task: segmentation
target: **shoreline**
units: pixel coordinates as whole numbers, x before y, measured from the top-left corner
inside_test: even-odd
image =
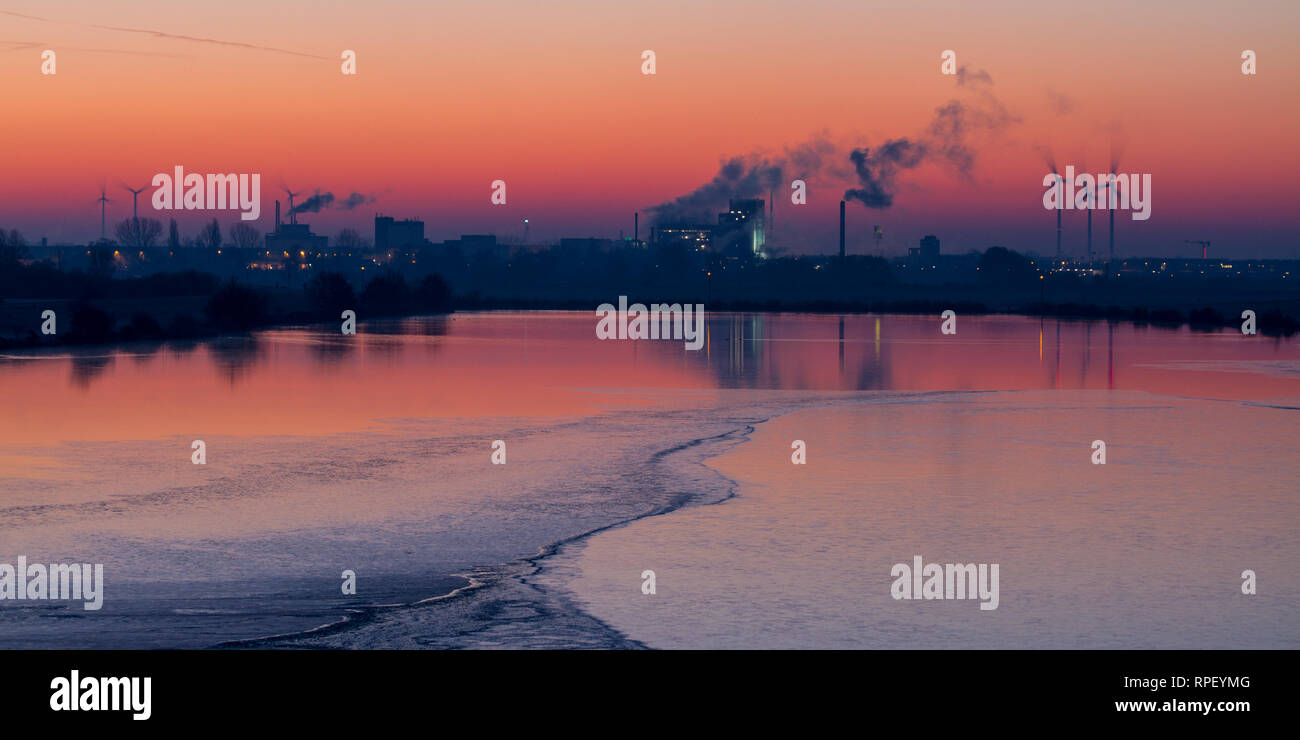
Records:
[[[1217,320],[1197,320],[1198,309],[1185,317],[1177,310],[1167,311],[1071,304],[1023,306],[1012,309],[994,309],[982,304],[914,302],[880,304],[857,304],[819,303],[781,305],[717,302],[708,312],[723,314],[762,313],[776,315],[860,315],[939,316],[941,311],[951,309],[959,315],[998,316],[1050,319],[1065,322],[1101,322],[1154,327],[1174,331],[1187,327],[1193,331],[1208,333],[1240,327],[1241,320],[1216,314]],[[50,341],[34,335],[22,338],[0,337],[0,352],[15,350],[80,350],[98,348],[117,350],[133,346],[193,343],[232,338],[244,338],[259,332],[301,328],[309,329],[337,324],[332,320],[317,320],[304,316],[295,316],[286,321],[255,326],[241,331],[216,331],[160,336],[135,336],[128,333],[103,341]],[[424,312],[378,315],[359,319],[359,325],[376,321],[449,318],[459,313],[528,312],[570,312],[591,310],[589,304],[521,302],[517,303],[507,301],[473,306],[463,306],[443,312]],[[1262,336],[1285,338],[1300,333],[1300,322],[1278,312],[1258,314],[1257,332]]]

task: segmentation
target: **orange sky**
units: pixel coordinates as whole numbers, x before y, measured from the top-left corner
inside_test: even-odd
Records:
[[[1153,255],[1188,250],[1182,239],[1213,239],[1228,255],[1300,256],[1296,230],[1300,55],[1292,44],[1300,11],[1293,2],[1258,3],[1247,12],[1226,3],[1086,3],[1069,12],[1028,3],[926,3],[924,8],[887,8],[859,2],[763,3],[450,2],[262,3],[240,0],[220,3],[10,3],[0,17],[0,76],[9,105],[2,120],[6,175],[0,182],[0,225],[21,228],[31,240],[83,241],[98,234],[98,185],[110,187],[110,222],[129,215],[130,197],[118,183],[140,186],[179,163],[192,172],[259,172],[263,180],[262,229],[269,227],[278,185],[376,196],[355,212],[327,211],[310,218],[326,234],[351,224],[367,234],[374,211],[426,219],[433,240],[473,231],[516,235],[527,216],[535,238],[631,232],[631,212],[675,197],[711,179],[722,157],[781,150],[823,132],[846,147],[923,132],[936,108],[963,91],[939,72],[940,51],[954,48],[962,65],[989,71],[993,93],[1019,121],[990,137],[980,137],[975,177],[967,182],[934,165],[903,174],[892,210],[853,213],[856,223],[885,225],[888,248],[900,250],[925,233],[939,233],[953,252],[1001,243],[1024,249],[1045,248],[1054,237],[1054,218],[1040,206],[1045,163],[1036,148],[1050,145],[1058,161],[1104,168],[1113,128],[1127,142],[1120,170],[1153,173],[1153,218],[1141,224],[1118,217],[1122,243],[1143,243]],[[810,179],[808,206],[777,200],[777,224],[796,251],[827,251],[845,182],[828,174]],[[145,30],[280,49],[294,54],[96,27]],[[1259,55],[1257,76],[1241,75],[1239,54],[1249,47]],[[489,205],[489,182],[507,180],[509,204]],[[358,52],[358,76],[340,75],[339,52]],[[40,75],[40,51],[57,51],[57,75]],[[640,74],[641,50],[657,52],[657,75]],[[866,245],[869,226],[850,240]]]

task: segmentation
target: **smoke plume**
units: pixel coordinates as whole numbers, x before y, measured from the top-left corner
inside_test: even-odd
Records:
[[[857,187],[846,190],[844,199],[870,208],[883,209],[892,206],[896,191],[896,179],[899,173],[932,162],[945,166],[963,180],[972,181],[977,158],[976,139],[997,133],[1019,120],[991,93],[992,77],[983,70],[970,72],[964,66],[958,69],[957,80],[959,86],[969,93],[965,99],[953,99],[936,109],[934,117],[927,129],[917,136],[892,139],[875,148],[862,147],[853,149],[849,155],[858,183]]]
[[[301,203],[295,205],[291,212],[296,214],[301,213],[315,213],[327,209],[333,209],[349,211],[361,205],[375,202],[377,198],[373,195],[369,195],[353,192],[346,199],[338,200],[332,192],[322,192],[318,190],[310,197]]]
[[[711,181],[682,196],[648,209],[653,225],[707,224],[713,221],[718,211],[727,205],[729,199],[766,198],[775,189],[787,190],[792,179],[805,179],[836,166],[842,150],[829,140],[829,135],[824,132],[803,143],[787,147],[781,156],[753,153],[724,160]]]

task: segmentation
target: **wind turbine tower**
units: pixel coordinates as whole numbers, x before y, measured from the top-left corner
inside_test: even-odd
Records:
[[[96,201],[101,203],[101,241],[105,240],[106,208],[106,203],[112,201],[106,198],[105,190],[101,186],[101,195]]]
[[[133,197],[133,220],[138,220],[138,214],[137,205],[138,199],[138,195],[146,189],[144,187],[137,189],[132,188],[123,184],[124,189],[132,193]]]

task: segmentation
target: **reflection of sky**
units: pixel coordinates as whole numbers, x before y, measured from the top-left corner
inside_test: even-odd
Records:
[[[1300,395],[1300,376],[1277,369],[1295,367],[1294,340],[1135,326],[1004,317],[958,317],[958,335],[941,336],[938,317],[709,314],[706,349],[688,352],[680,341],[597,341],[594,314],[552,312],[459,314],[447,319],[411,319],[389,324],[364,324],[354,337],[304,330],[286,330],[184,345],[135,345],[116,354],[110,349],[0,362],[0,403],[7,417],[0,435],[1,445],[49,445],[60,441],[150,439],[189,434],[324,434],[361,429],[378,419],[526,415],[583,415],[609,404],[624,408],[646,403],[635,394],[595,399],[580,389],[731,388],[831,390],[918,390],[1119,389],[1204,398],[1266,399]]]

